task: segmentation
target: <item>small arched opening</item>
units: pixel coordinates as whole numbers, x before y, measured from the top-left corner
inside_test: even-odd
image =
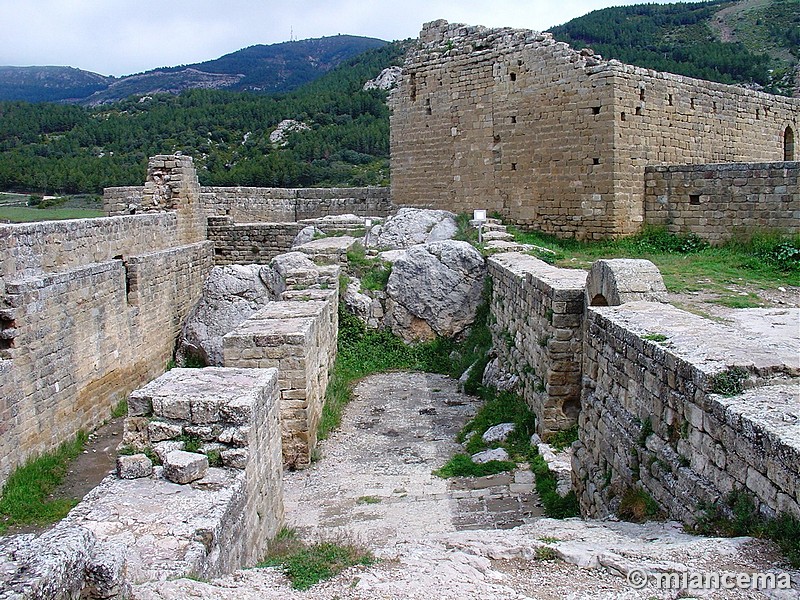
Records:
[[[609,306],[607,299],[601,294],[597,294],[591,299],[590,306]]]
[[[784,133],[783,140],[784,157],[784,161],[795,161],[795,137],[793,129],[789,126],[787,126]]]

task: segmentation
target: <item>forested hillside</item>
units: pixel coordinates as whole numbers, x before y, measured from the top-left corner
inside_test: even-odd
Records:
[[[163,94],[150,97],[134,97],[112,105],[89,109],[66,105],[0,102],[0,189],[57,193],[100,192],[105,186],[140,185],[144,180],[147,158],[152,155],[179,151],[194,156],[202,185],[300,186],[307,185],[364,185],[388,182],[388,112],[383,91],[361,91],[363,83],[391,64],[401,64],[405,43],[393,43],[352,58],[318,80],[286,95],[266,95],[208,90],[190,90],[178,96]],[[282,119],[295,119],[309,125],[312,129],[289,134],[286,146],[270,143],[269,134]]]
[[[556,38],[578,48],[589,46],[606,58],[614,58],[629,64],[725,83],[755,84],[770,92],[791,95],[794,79],[793,71],[800,59],[800,3],[796,0],[712,0],[708,2],[669,4],[643,4],[598,10],[550,30]]]

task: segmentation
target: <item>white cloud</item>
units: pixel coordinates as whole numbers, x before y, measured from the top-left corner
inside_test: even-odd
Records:
[[[0,20],[5,26],[0,41],[0,64],[21,65],[68,65],[105,74],[123,75],[155,68],[208,60],[250,45],[275,43],[289,40],[341,34],[361,35],[389,40],[416,37],[424,22],[442,18],[454,22],[496,27],[505,26],[542,30],[610,4],[634,4],[637,0],[499,0],[408,0],[391,2],[354,0],[307,0],[294,2],[283,0],[194,0],[187,2],[143,0],[0,0]]]

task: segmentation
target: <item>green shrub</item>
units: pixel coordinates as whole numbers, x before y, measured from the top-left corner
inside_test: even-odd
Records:
[[[293,530],[284,529],[277,537],[269,554],[257,567],[279,567],[290,580],[294,589],[305,590],[323,580],[331,578],[347,568],[358,565],[369,565],[374,563],[375,559],[369,551],[350,542],[342,541],[327,541],[307,544],[299,540]]]
[[[731,367],[724,371],[711,376],[709,389],[713,393],[729,397],[742,393],[744,386],[744,382],[748,379],[749,375],[745,369],[738,367]]]
[[[576,441],[578,440],[578,425],[576,424],[565,430],[557,431],[553,433],[548,437],[547,441],[553,449],[554,451],[559,452],[570,446]]]
[[[638,488],[628,488],[621,499],[617,514],[620,519],[637,523],[641,523],[647,520],[659,519],[663,517],[659,506],[645,490]]]

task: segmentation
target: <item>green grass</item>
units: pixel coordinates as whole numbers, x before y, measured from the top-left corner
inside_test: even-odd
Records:
[[[559,452],[572,445],[572,443],[578,440],[578,425],[576,424],[567,429],[554,432],[547,437],[547,442],[555,452]]]
[[[359,278],[361,282],[362,289],[367,290],[384,290],[388,282],[392,267],[391,263],[375,258],[367,257],[365,248],[359,243],[355,243],[347,253],[348,264],[347,266],[348,272]]]
[[[739,294],[730,287],[748,284],[766,288],[788,285],[800,286],[800,236],[784,236],[768,233],[761,233],[732,240],[720,246],[711,246],[694,235],[679,236],[667,233],[663,228],[647,227],[638,235],[616,240],[585,242],[568,239],[559,239],[549,235],[535,232],[523,232],[513,227],[508,227],[518,242],[534,244],[551,249],[557,253],[550,260],[561,267],[587,268],[596,260],[603,258],[641,258],[651,260],[661,271],[667,290],[675,292],[707,291],[718,295],[722,302],[751,306],[755,305],[756,299],[748,296],[738,300],[733,299]]]
[[[528,405],[520,396],[507,392],[497,392],[490,388],[481,388],[481,395],[485,401],[477,413],[461,430],[456,438],[459,443],[465,443],[465,450],[471,454],[490,448],[482,439],[483,433],[492,426],[502,423],[514,423],[514,430],[504,443],[493,443],[492,447],[502,447],[506,449],[511,457],[520,460],[526,459],[530,451],[530,437],[535,431],[535,418]]]
[[[437,470],[433,471],[433,474],[441,478],[464,477],[479,477],[514,470],[518,464],[512,461],[505,461],[493,460],[482,463],[474,463],[470,455],[466,454],[456,454],[447,463]]]
[[[370,565],[376,561],[370,552],[350,542],[328,541],[307,544],[299,540],[293,530],[285,528],[277,537],[269,554],[257,567],[279,567],[290,580],[294,589],[305,590],[319,582],[333,577],[347,568],[358,565]]]
[[[357,503],[362,504],[376,504],[381,503],[382,499],[376,496],[371,496],[362,496],[357,499]]]
[[[555,474],[550,471],[546,462],[540,454],[534,454],[530,461],[531,469],[535,476],[535,486],[545,512],[548,517],[561,519],[580,516],[580,507],[574,491],[570,491],[566,496],[562,497],[557,493],[558,482]]]
[[[127,416],[128,410],[128,405],[127,400],[124,399],[121,401],[112,408],[111,415],[112,418],[118,418]]]
[[[691,531],[704,535],[733,537],[744,536],[760,537],[770,539],[778,545],[793,568],[800,568],[800,519],[786,513],[781,514],[774,518],[766,518],[759,513],[753,498],[749,493],[735,490],[719,501],[712,504],[699,504],[701,514]]]
[[[35,525],[43,525],[55,522],[63,518],[78,501],[77,499],[48,499],[48,497],[63,480],[69,465],[83,450],[88,435],[80,431],[73,440],[66,442],[53,452],[46,453],[37,458],[30,460],[11,474],[3,487],[0,499],[0,534],[4,533],[10,526]]]
[[[73,208],[62,208],[42,209],[26,207],[14,207],[0,206],[0,220],[6,220],[15,223],[54,220],[77,219],[102,217],[106,214],[102,210]]]

